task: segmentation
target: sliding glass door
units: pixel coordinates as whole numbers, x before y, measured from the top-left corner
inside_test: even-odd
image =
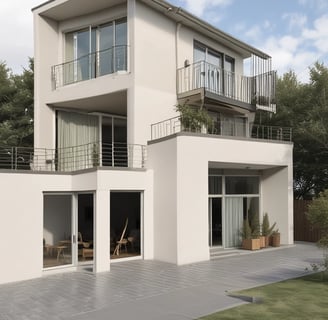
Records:
[[[71,32],[65,34],[65,52],[64,77],[64,83],[67,84],[90,79],[95,77],[113,73],[122,70],[127,70],[127,18],[116,20],[97,26],[90,26],[84,29]]]
[[[209,246],[222,246],[226,248],[240,247],[241,243],[241,238],[240,231],[242,227],[244,219],[252,220],[254,217],[259,218],[259,176],[229,176],[209,175]]]
[[[59,195],[44,195],[44,212],[43,219],[44,223],[43,234],[43,267],[47,268],[73,264],[72,244],[73,234],[72,195],[68,194],[61,194]]]
[[[43,265],[44,269],[71,265],[75,266],[80,262],[92,261],[94,256],[93,243],[94,245],[94,193],[68,193],[66,194],[44,194],[43,219]]]
[[[224,227],[224,245],[226,248],[237,247],[240,245],[240,232],[243,222],[243,197],[235,197],[233,198],[226,198],[225,201]]]

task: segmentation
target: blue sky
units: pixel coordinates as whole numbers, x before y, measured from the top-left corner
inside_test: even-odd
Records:
[[[264,51],[273,57],[273,66],[280,75],[291,69],[297,73],[300,80],[307,81],[308,69],[316,60],[328,64],[328,0],[169,0],[173,5],[180,6],[224,31]],[[0,34],[2,41],[0,47],[0,61],[6,61],[8,66],[16,73],[20,73],[27,64],[27,56],[33,56],[33,35],[32,30],[33,26],[31,8],[45,1],[43,0],[11,0],[9,1],[0,1]],[[7,35],[10,29],[10,36]]]

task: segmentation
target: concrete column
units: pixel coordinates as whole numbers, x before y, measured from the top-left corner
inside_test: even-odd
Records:
[[[94,237],[95,242],[94,247],[95,252],[94,259],[94,272],[97,273],[111,270],[110,269],[110,207],[110,203],[109,190],[97,190],[95,197],[95,214]]]

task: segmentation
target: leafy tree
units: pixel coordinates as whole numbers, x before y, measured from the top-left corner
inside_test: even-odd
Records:
[[[13,75],[4,62],[0,63],[0,145],[13,146],[33,146],[33,109],[34,75],[33,70],[34,66],[33,59],[29,59],[29,68],[24,70],[21,75]]]
[[[293,131],[294,153],[294,190],[295,198],[301,198],[306,199],[315,196],[328,187],[328,102],[327,98],[328,92],[328,69],[323,64],[317,63],[310,69],[310,83],[300,83],[297,79],[295,73],[291,71],[283,75],[277,82],[277,104],[278,112],[274,115],[270,115],[262,113],[258,115],[258,120],[263,124],[292,127]]]
[[[321,192],[317,198],[312,201],[308,208],[307,217],[310,223],[316,228],[320,231],[320,239],[318,245],[328,249],[328,189],[324,190],[326,191]]]

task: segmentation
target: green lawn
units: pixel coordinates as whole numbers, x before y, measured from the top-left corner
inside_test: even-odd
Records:
[[[220,312],[200,318],[203,320],[214,320],[231,319],[236,320],[240,319],[247,320],[281,320],[285,319],[292,320],[319,320],[328,319],[328,280],[322,281],[320,274],[314,274],[304,277],[285,281],[239,292],[238,294],[254,297],[258,297],[263,298],[263,303],[258,304],[254,303],[245,305]]]

